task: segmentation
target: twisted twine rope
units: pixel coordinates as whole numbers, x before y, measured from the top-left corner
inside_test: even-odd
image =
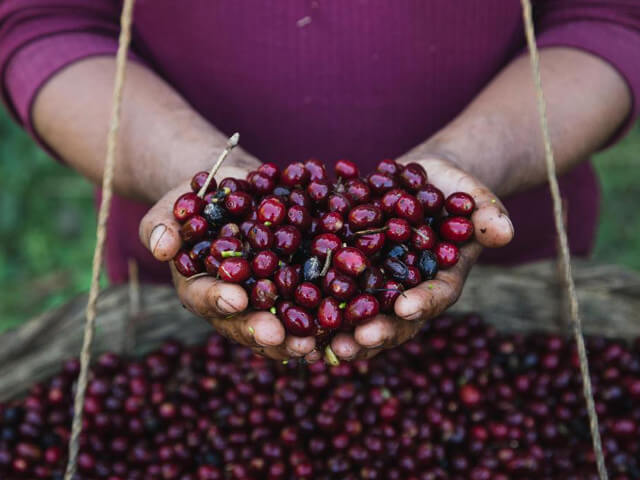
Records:
[[[106,235],[106,227],[112,196],[114,167],[127,53],[130,41],[133,8],[135,0],[125,0],[121,17],[121,30],[116,61],[116,74],[102,188],[103,196],[98,217],[98,224],[92,270],[92,278],[87,309],[82,349],[80,358],[81,366],[74,403],[74,416],[69,447],[69,458],[64,480],[72,480],[76,470],[85,394],[88,381],[88,370],[94,333],[97,297],[99,292],[99,279]],[[530,0],[521,0],[525,28],[537,98],[538,111],[543,138],[548,179],[553,200],[555,224],[559,239],[560,254],[570,301],[570,311],[574,335],[577,346],[584,391],[598,471],[601,480],[608,480],[598,427],[598,419],[594,403],[590,378],[588,360],[585,347],[575,288],[571,272],[571,264],[567,236],[563,220],[562,203],[555,169],[555,165],[547,121],[546,108],[541,82],[538,51],[536,44],[531,5]]]
[[[564,221],[562,200],[557,179],[555,161],[552,149],[548,125],[545,100],[542,88],[538,51],[536,43],[534,25],[532,15],[532,8],[530,0],[521,0],[526,35],[536,92],[537,104],[545,151],[545,157],[548,181],[553,199],[553,208],[555,225],[559,240],[560,254],[565,282],[569,297],[570,318],[577,349],[583,386],[583,393],[586,403],[593,445],[599,477],[603,480],[608,480],[598,425],[598,417],[595,408],[589,369],[589,365],[582,331],[582,327],[574,281],[572,275],[570,254]]]
[[[125,0],[121,16],[121,28],[116,59],[115,81],[112,100],[112,107],[107,140],[107,148],[102,185],[102,200],[99,211],[95,247],[92,266],[92,276],[88,302],[86,310],[86,320],[82,347],[80,358],[81,365],[74,402],[74,414],[72,426],[72,431],[69,443],[69,455],[64,480],[72,480],[76,472],[79,447],[79,438],[82,428],[83,411],[95,325],[96,311],[96,304],[99,291],[99,281],[102,263],[106,233],[106,227],[109,214],[113,190],[113,177],[118,133],[127,54],[131,36],[131,28],[134,0]]]

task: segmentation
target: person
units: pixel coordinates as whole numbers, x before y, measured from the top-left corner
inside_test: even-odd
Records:
[[[342,157],[356,161],[364,173],[385,157],[420,163],[444,192],[469,191],[480,205],[473,222],[485,234],[465,249],[458,267],[441,273],[432,290],[419,285],[397,300],[394,317],[378,316],[351,334],[338,334],[331,345],[340,359],[366,358],[409,339],[423,322],[446,309],[459,296],[466,274],[484,247],[505,246],[519,232],[507,247],[485,251],[482,260],[506,265],[555,255],[555,236],[531,72],[524,41],[520,2],[499,0],[418,1],[364,0],[280,0],[276,2],[139,0],[135,9],[131,58],[127,71],[111,218],[108,227],[107,266],[111,282],[125,282],[128,258],[137,259],[143,281],[168,281],[169,262],[181,243],[171,206],[194,172],[208,169],[233,131],[241,132],[241,144],[217,177],[242,177],[266,160],[282,164],[314,157],[330,162]],[[534,1],[543,83],[548,106],[550,129],[565,204],[572,254],[587,255],[593,243],[598,207],[598,186],[587,156],[619,139],[636,118],[640,88],[640,3],[636,0],[605,1]],[[110,0],[7,0],[0,5],[0,65],[3,100],[17,121],[57,158],[98,184],[101,180],[113,83],[121,2]],[[301,355],[314,362],[320,358],[313,338],[286,337],[281,323],[268,312],[246,313],[247,297],[242,288],[204,277],[188,283],[172,271],[177,292],[185,306],[229,337],[278,360]],[[511,212],[511,221],[499,198]]]

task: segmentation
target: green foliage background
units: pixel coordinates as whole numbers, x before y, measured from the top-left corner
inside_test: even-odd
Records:
[[[35,145],[31,139],[12,122],[4,111],[0,109],[0,331],[16,325],[40,313],[63,303],[75,295],[88,289],[95,230],[95,215],[92,186],[75,172],[52,160]],[[640,201],[640,127],[637,126],[621,143],[596,157],[595,163],[601,178],[604,199],[597,245],[594,255],[598,261],[620,263],[640,271],[640,217],[637,212]]]

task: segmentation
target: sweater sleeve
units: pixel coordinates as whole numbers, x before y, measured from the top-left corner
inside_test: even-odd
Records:
[[[640,109],[640,0],[542,0],[537,2],[535,8],[539,48],[558,46],[571,47],[585,51],[601,58],[614,67],[625,80],[632,95],[632,105],[631,112],[624,124],[610,141],[608,146],[623,137],[636,120]]]
[[[74,62],[91,56],[102,55],[115,55],[117,48],[117,37],[119,29],[119,14],[120,2],[113,0],[5,0],[0,3],[0,83],[2,100],[14,118],[41,143],[34,130],[31,119],[31,107],[39,90],[55,73]]]

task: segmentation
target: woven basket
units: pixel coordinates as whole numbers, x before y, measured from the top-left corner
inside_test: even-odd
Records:
[[[452,310],[458,312],[477,312],[501,330],[526,332],[534,330],[567,332],[564,290],[555,263],[545,262],[512,268],[476,267],[467,281],[463,295]],[[169,336],[190,344],[202,341],[212,330],[208,324],[183,309],[172,288],[168,286],[141,285],[139,291],[124,285],[106,289],[99,297],[96,336],[93,352],[98,354],[107,350],[139,354],[153,349]],[[82,295],[62,307],[29,321],[19,328],[0,336],[0,401],[18,396],[35,383],[55,373],[64,359],[77,355],[81,348],[86,295]],[[620,267],[575,262],[573,271],[579,298],[585,334],[595,334],[624,339],[640,336],[640,275]]]

